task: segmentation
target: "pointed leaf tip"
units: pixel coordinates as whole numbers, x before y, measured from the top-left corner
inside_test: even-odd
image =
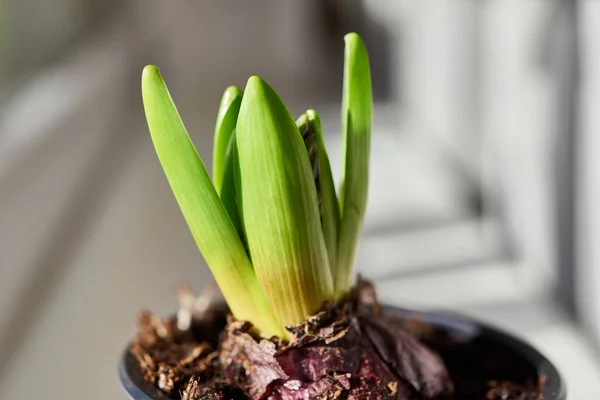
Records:
[[[242,93],[241,89],[235,86],[232,85],[227,87],[224,93],[224,97],[232,97],[241,96],[243,92]]]
[[[344,37],[344,41],[347,43],[362,43],[362,40],[358,34],[354,32],[349,32],[351,33],[347,33]]]
[[[247,80],[246,90],[251,89],[263,89],[266,87],[270,87],[266,81],[264,80],[259,76],[252,76]]]
[[[271,86],[264,80],[258,76],[253,76],[248,79],[244,92],[246,97],[254,99],[245,103],[260,107],[269,105],[274,106],[281,110],[281,105],[285,106],[282,101]]]
[[[162,80],[162,79],[159,68],[153,65],[148,65],[144,67],[142,74],[142,82],[146,81],[150,79],[155,79],[157,78]]]
[[[366,53],[367,51],[365,44],[361,37],[356,33],[349,33],[344,36],[344,40],[346,48],[346,52],[354,52],[358,51]]]

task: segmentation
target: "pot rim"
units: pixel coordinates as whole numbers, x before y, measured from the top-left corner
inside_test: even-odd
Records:
[[[383,306],[385,313],[406,317],[420,318],[434,326],[464,337],[486,336],[497,342],[514,349],[526,359],[535,365],[538,375],[546,378],[542,391],[543,398],[547,400],[565,400],[567,391],[565,382],[555,365],[526,340],[519,338],[505,330],[488,323],[483,323],[475,319],[453,311],[417,311],[397,307]]]
[[[412,317],[429,323],[437,329],[451,331],[453,335],[457,335],[467,338],[479,336],[486,336],[506,346],[514,349],[526,359],[536,366],[538,376],[545,376],[546,380],[542,389],[543,398],[547,400],[566,400],[566,385],[558,370],[550,361],[528,342],[490,324],[480,322],[474,319],[452,311],[421,311],[405,309],[400,307],[384,306],[384,314],[401,317]],[[121,358],[118,373],[121,386],[130,397],[135,400],[172,400],[154,386],[145,381],[142,374],[137,365],[137,361],[129,351],[128,345]]]

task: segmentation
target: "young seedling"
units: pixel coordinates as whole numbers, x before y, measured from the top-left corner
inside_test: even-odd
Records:
[[[394,323],[377,304],[373,287],[362,279],[353,286],[353,266],[367,202],[372,106],[371,83],[367,50],[357,34],[347,34],[345,44],[342,109],[343,162],[339,194],[337,194],[319,116],[312,108],[295,120],[276,92],[262,79],[253,75],[243,90],[228,86],[221,100],[214,135],[212,181],[190,139],[156,66],[145,67],[142,80],[143,100],[150,132],[157,154],[184,217],[235,318],[224,323],[224,309],[213,307],[194,319],[188,318],[183,330],[170,329],[158,330],[148,314],[140,319],[142,334],[132,343],[131,350],[147,380],[172,397],[180,393],[182,399],[203,398],[247,398],[253,400],[333,398],[378,399],[445,399],[453,387],[441,358]],[[175,320],[167,320],[164,324],[172,327]]]
[[[339,200],[336,192],[319,118],[315,110],[309,110],[296,121],[274,90],[261,78],[254,76],[249,79],[244,91],[234,87],[227,88],[221,101],[215,129],[212,182],[187,133],[158,69],[151,65],[144,69],[142,80],[143,101],[150,133],[160,162],[185,219],[234,316],[250,322],[264,337],[277,336],[286,339],[290,334],[284,327],[301,323],[320,310],[327,301],[341,301],[351,288],[354,258],[364,216],[367,198],[372,99],[368,55],[359,35],[349,33],[345,38],[345,57],[342,120],[344,144],[344,166]]]

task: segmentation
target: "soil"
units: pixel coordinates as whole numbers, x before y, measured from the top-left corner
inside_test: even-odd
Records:
[[[189,299],[177,317],[159,318],[146,311],[139,314],[137,322],[139,332],[130,349],[147,381],[173,399],[184,400],[266,399],[273,400],[324,399],[468,400],[543,400],[541,393],[543,378],[532,381],[537,376],[534,366],[516,362],[519,357],[481,337],[465,343],[414,318],[402,318],[383,312],[376,299],[374,290],[368,282],[360,281],[353,295],[341,307],[329,303],[323,310],[300,325],[288,328],[292,334],[292,341],[283,343],[275,337],[269,340],[258,338],[249,323],[233,319],[224,305],[196,308]]]

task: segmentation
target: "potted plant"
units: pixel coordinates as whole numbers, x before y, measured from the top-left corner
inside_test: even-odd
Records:
[[[232,86],[226,90],[219,109],[215,133],[212,181],[192,144],[157,67],[147,65],[142,76],[142,96],[149,128],[158,158],[198,246],[212,272],[227,303],[200,307],[188,293],[182,296],[182,306],[177,315],[163,319],[143,312],[138,319],[139,333],[126,350],[120,368],[121,382],[133,399],[290,399],[528,399],[565,400],[565,388],[555,368],[538,352],[525,343],[495,329],[451,313],[417,312],[379,305],[372,285],[362,279],[353,282],[354,256],[365,213],[369,168],[372,103],[371,79],[367,51],[359,36],[352,33],[345,36],[342,114],[344,156],[343,179],[336,192],[318,114],[311,109],[295,121],[275,91],[259,77],[250,77],[244,91]]]

